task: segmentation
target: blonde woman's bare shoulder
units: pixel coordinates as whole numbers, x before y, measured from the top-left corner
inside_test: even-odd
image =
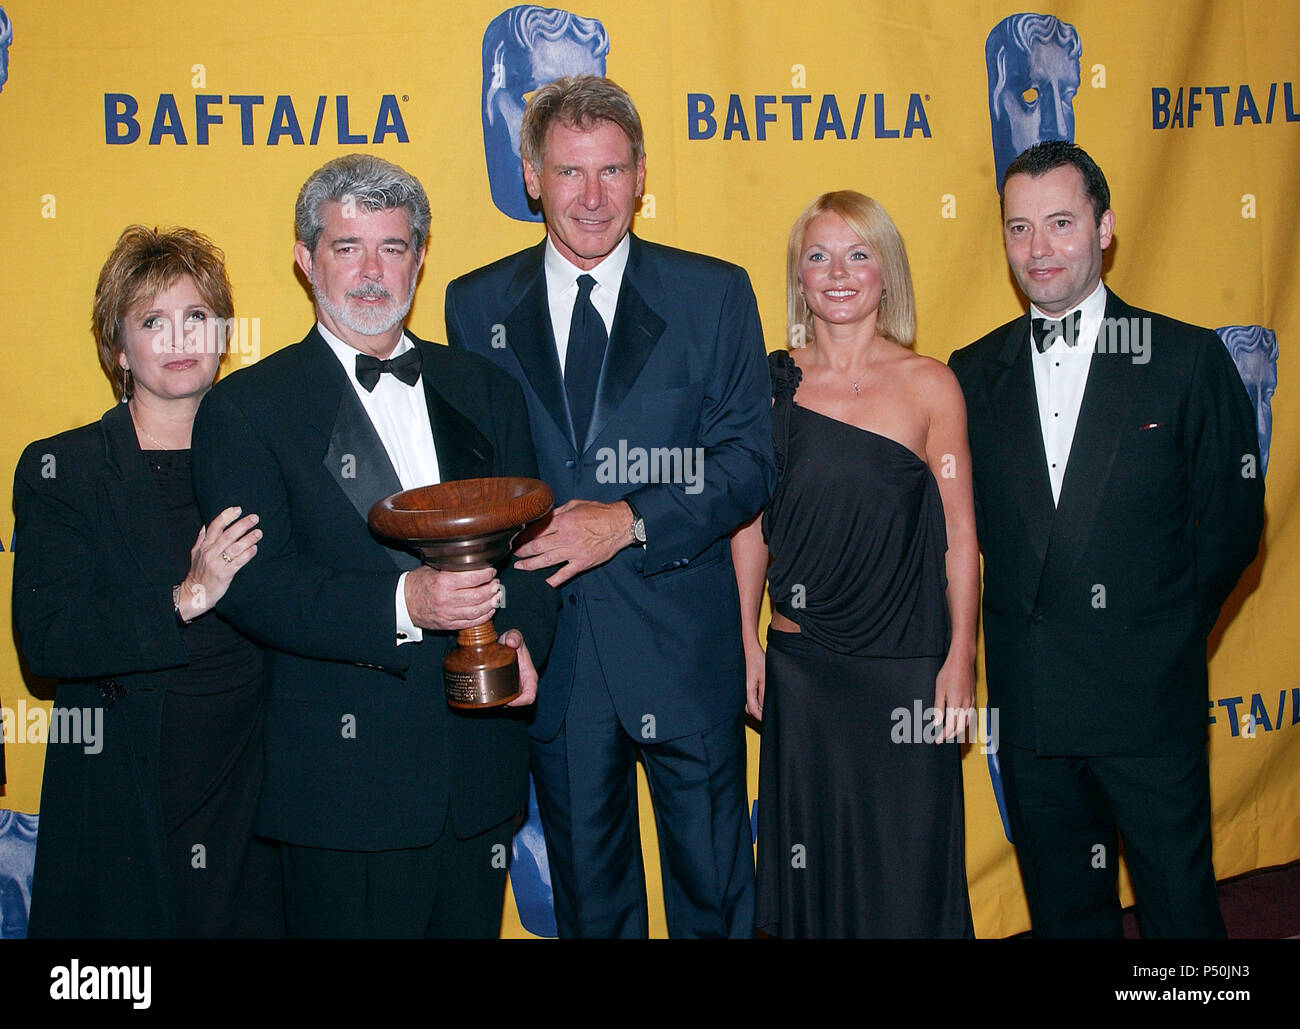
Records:
[[[964,404],[963,396],[956,376],[944,362],[908,350],[906,363],[902,366],[905,370],[909,389],[921,405],[932,409],[955,403]]]

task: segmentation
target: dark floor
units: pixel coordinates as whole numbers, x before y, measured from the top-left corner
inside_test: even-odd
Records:
[[[1291,864],[1256,870],[1219,883],[1219,899],[1229,939],[1283,939],[1300,938],[1300,860]],[[1135,907],[1124,912],[1125,938],[1140,939]],[[1018,934],[1017,938],[1032,938],[1032,932]],[[758,931],[757,938],[769,938],[767,933]]]
[[[1219,899],[1229,939],[1279,939],[1300,938],[1300,861],[1291,864],[1253,871],[1229,880],[1219,882]],[[1131,907],[1125,910],[1123,917],[1125,938],[1140,939],[1136,909]],[[1024,933],[1023,937],[1032,937],[1032,933]]]
[[[1300,938],[1300,860],[1291,864],[1256,870],[1218,883],[1220,904],[1229,939],[1281,939]],[[1140,939],[1136,909],[1129,907],[1123,914],[1125,938]],[[1018,938],[1032,938],[1032,932],[1018,934]]]
[[[1230,939],[1285,939],[1300,938],[1300,860],[1291,864],[1259,869],[1219,883],[1219,903]],[[1127,908],[1125,912],[1125,939],[1140,939],[1142,934],[1138,932],[1138,908]],[[1022,937],[1032,937],[1033,933],[1021,933]]]
[[[1230,939],[1280,939],[1300,937],[1300,861],[1287,865],[1258,870],[1219,883],[1219,900]],[[1138,938],[1137,919],[1133,909],[1129,909],[1124,916],[1126,938]]]

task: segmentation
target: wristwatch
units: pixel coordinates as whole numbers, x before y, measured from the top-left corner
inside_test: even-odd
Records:
[[[625,496],[624,501],[630,509],[633,516],[633,521],[630,529],[632,540],[639,545],[645,547],[647,538],[644,519],[640,515],[637,509],[630,499]]]

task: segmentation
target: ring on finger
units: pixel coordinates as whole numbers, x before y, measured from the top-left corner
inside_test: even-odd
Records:
[[[230,563],[233,559],[223,550],[219,555],[222,560],[226,563]]]

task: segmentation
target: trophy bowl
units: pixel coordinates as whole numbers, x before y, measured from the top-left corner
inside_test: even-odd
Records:
[[[369,512],[369,525],[378,535],[402,542],[417,552],[425,564],[443,571],[461,571],[495,565],[508,556],[515,538],[527,525],[545,515],[553,506],[553,496],[546,484],[533,478],[495,477],[451,481],[402,491],[377,502]],[[444,658],[444,686],[448,704],[454,708],[474,710],[502,706],[520,695],[516,650],[497,642],[497,633],[491,619],[480,625],[458,631],[457,644]]]

